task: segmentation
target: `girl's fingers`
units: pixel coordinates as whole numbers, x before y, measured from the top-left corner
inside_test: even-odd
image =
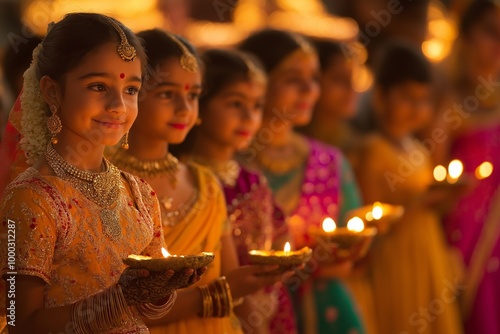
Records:
[[[150,273],[149,271],[145,269],[141,269],[127,268],[126,271],[126,275],[132,277],[141,278],[148,277]]]

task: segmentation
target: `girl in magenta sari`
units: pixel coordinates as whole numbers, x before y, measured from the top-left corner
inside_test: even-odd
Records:
[[[500,128],[500,95],[497,87],[488,87],[485,83],[490,82],[496,85],[500,78],[500,6],[495,1],[477,1],[471,6],[462,19],[461,30],[461,41],[464,48],[461,53],[460,70],[455,80],[455,99],[464,105],[469,97],[477,97],[478,103],[473,110],[465,108],[463,114],[456,114],[444,119],[450,129],[449,134],[451,138],[450,158],[460,159],[464,165],[464,173],[474,175],[477,167],[487,160],[493,164],[493,173],[488,177],[478,181],[473,191],[461,199],[455,209],[447,218],[445,222],[446,233],[450,244],[458,249],[463,258],[466,270],[462,300],[462,309],[464,317],[466,333],[473,334],[493,334],[500,333],[500,257]]]
[[[206,67],[203,80],[204,84],[204,92],[200,99],[200,111],[198,125],[189,135],[187,140],[174,150],[182,154],[190,153],[186,158],[210,168],[222,183],[228,208],[228,213],[241,265],[249,264],[248,251],[254,249],[283,249],[284,244],[288,239],[287,234],[288,230],[282,212],[275,206],[270,188],[263,176],[240,166],[233,158],[235,152],[247,146],[257,131],[261,122],[266,80],[264,72],[252,58],[242,52],[212,49],[203,53],[202,60]],[[249,299],[254,301],[259,316],[254,320],[262,322],[261,333],[284,334],[296,334],[296,328],[291,299],[285,288],[281,285],[253,295]],[[245,328],[244,318],[241,325]]]
[[[268,76],[267,93],[263,119],[263,125],[249,149],[241,153],[241,161],[262,170],[268,180],[276,202],[288,218],[288,226],[296,248],[306,246],[315,247],[308,233],[310,227],[320,227],[326,217],[332,217],[339,225],[343,223],[344,213],[360,205],[360,200],[349,165],[343,155],[336,149],[295,133],[294,127],[303,126],[310,122],[313,108],[319,96],[319,67],[317,54],[308,41],[301,36],[278,30],[263,30],[247,38],[240,46],[241,50],[255,54],[264,65]],[[338,265],[333,265],[319,261],[322,256],[314,256],[302,273],[289,286],[293,296],[295,308],[298,318],[300,333],[339,334],[366,333],[351,295],[339,278],[348,274],[352,263],[348,262]]]

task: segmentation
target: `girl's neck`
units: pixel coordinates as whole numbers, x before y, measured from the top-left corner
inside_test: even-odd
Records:
[[[347,121],[343,119],[330,114],[321,110],[316,110],[310,124],[305,127],[308,134],[312,136],[321,140],[327,140],[334,139],[336,135],[340,135],[347,124]]]
[[[274,118],[267,118],[263,120],[262,127],[254,140],[254,144],[261,146],[267,146],[276,147],[285,146],[292,141],[293,136],[294,132],[294,127],[292,123],[288,121]]]
[[[404,145],[407,140],[413,136],[411,134],[407,134],[402,136],[393,136],[385,131],[381,130],[380,132],[383,137],[393,146],[400,150],[404,150],[405,149],[405,145]]]
[[[167,155],[168,151],[168,142],[160,139],[151,138],[142,134],[137,134],[133,132],[129,132],[129,147],[128,154],[133,156],[140,160],[146,161],[162,159]]]
[[[207,161],[218,162],[223,163],[232,160],[234,154],[234,150],[231,146],[227,145],[223,145],[210,138],[207,138],[197,134],[195,141],[192,151],[192,156],[199,157]]]
[[[76,141],[61,133],[58,137],[58,143],[54,147],[55,151],[65,159],[68,163],[81,170],[94,173],[102,172],[104,152],[105,145],[93,143],[89,140],[80,140],[77,145],[75,145]],[[86,145],[82,145],[83,142]]]

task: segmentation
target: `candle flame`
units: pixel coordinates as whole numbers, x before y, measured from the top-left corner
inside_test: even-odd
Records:
[[[348,221],[347,226],[348,230],[355,232],[360,232],[364,230],[364,224],[362,219],[358,217],[353,217]]]
[[[441,182],[445,180],[447,175],[447,171],[445,167],[441,165],[439,165],[434,168],[433,174],[436,181]]]
[[[486,161],[476,168],[475,173],[477,179],[484,179],[488,177],[492,174],[493,168],[492,162]]]
[[[167,258],[167,257],[171,256],[169,252],[163,247],[162,246],[161,252],[163,256],[163,257]]]
[[[456,159],[450,162],[448,168],[448,172],[451,178],[454,179],[458,179],[461,175],[463,171],[463,165],[461,161]]]
[[[285,254],[290,252],[291,251],[291,247],[289,242],[286,242],[285,247],[284,245],[284,250]]]
[[[375,202],[373,206],[372,213],[372,215],[373,219],[378,220],[382,218],[383,214],[383,209],[380,202]]]
[[[325,232],[330,233],[335,231],[336,230],[336,226],[335,222],[332,218],[328,217],[326,218],[325,218],[322,224],[322,227]]]

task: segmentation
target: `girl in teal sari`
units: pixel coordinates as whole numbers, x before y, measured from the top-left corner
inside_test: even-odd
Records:
[[[242,43],[240,49],[255,55],[263,64],[268,74],[268,86],[262,128],[255,138],[252,146],[241,154],[240,161],[262,171],[266,176],[273,191],[276,202],[288,216],[288,224],[295,248],[314,245],[307,231],[312,226],[320,226],[326,217],[332,217],[340,226],[343,221],[343,215],[350,209],[359,206],[359,198],[349,165],[341,153],[336,149],[300,135],[294,131],[294,127],[307,124],[310,120],[312,111],[319,94],[318,76],[319,66],[316,52],[303,37],[278,30],[264,30],[251,36]],[[317,261],[319,256],[307,264],[303,274],[289,285],[295,300],[295,307],[301,333],[335,333],[342,334],[365,333],[352,297],[339,278],[349,274],[352,264],[348,262],[336,265],[328,265]]]

